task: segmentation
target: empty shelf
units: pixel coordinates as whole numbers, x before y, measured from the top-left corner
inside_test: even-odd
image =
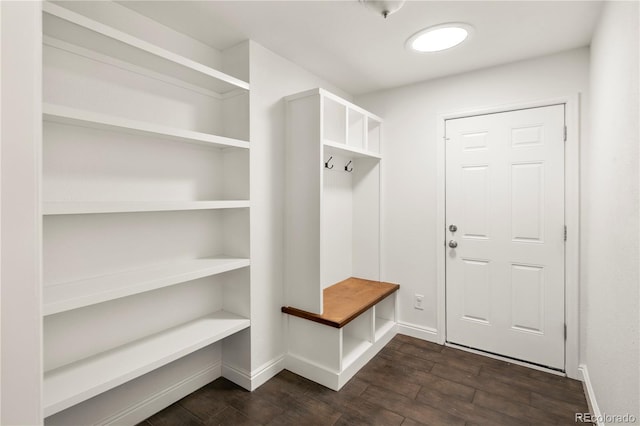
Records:
[[[170,127],[151,123],[123,118],[95,112],[53,104],[43,103],[43,120],[58,123],[104,130],[117,131],[130,134],[156,137],[175,141],[191,143],[220,148],[249,148],[250,144],[245,141],[199,132]]]
[[[239,89],[244,90],[249,90],[249,84],[232,76],[138,38],[119,30],[57,5],[45,1],[42,8],[45,13],[43,17],[44,33],[48,36],[136,65],[159,72],[166,75],[213,91],[222,94]]]
[[[75,281],[43,286],[43,315],[50,315],[153,290],[249,266],[249,259],[227,258],[207,258],[171,262],[144,268]]]
[[[222,310],[209,315],[150,336],[45,373],[44,380],[44,416],[47,417],[158,368],[248,327],[250,320]]]
[[[218,201],[138,201],[132,202],[122,201],[102,202],[98,201],[74,202],[45,202],[43,205],[43,215],[49,215],[92,214],[123,213],[173,211],[204,210],[240,208],[248,208],[250,204],[248,200],[220,200]]]

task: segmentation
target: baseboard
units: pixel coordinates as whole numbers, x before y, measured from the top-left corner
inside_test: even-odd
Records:
[[[165,389],[160,391],[149,397],[139,402],[96,423],[99,425],[135,425],[198,389],[215,380],[221,376],[221,363],[217,362],[204,369]]]
[[[256,369],[252,372],[251,379],[251,389],[252,391],[256,389],[265,383],[285,368],[285,358],[284,354],[264,364],[260,367]]]
[[[438,344],[444,344],[440,341],[438,333],[436,329],[403,322],[398,322],[397,326],[397,330],[398,334],[401,334],[427,341]]]
[[[593,414],[596,420],[596,424],[599,426],[603,426],[601,411],[600,410],[597,403],[595,394],[589,375],[587,366],[584,364],[580,364],[578,368],[579,373],[580,373],[586,398],[589,408],[591,414]]]
[[[339,389],[339,372],[330,369],[305,358],[290,353],[286,355],[285,362],[285,368],[290,371],[298,375],[320,384],[330,389],[337,390]]]
[[[222,367],[222,376],[247,390],[252,391],[259,387],[284,369],[285,361],[284,355],[282,355],[264,364],[250,373],[243,369],[239,369],[225,364]]]

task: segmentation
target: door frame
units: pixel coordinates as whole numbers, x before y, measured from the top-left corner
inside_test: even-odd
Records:
[[[565,143],[565,223],[567,227],[567,239],[565,245],[565,322],[567,329],[565,345],[565,373],[570,378],[579,379],[579,289],[580,207],[580,149],[580,92],[573,95],[461,110],[438,114],[436,161],[437,165],[436,224],[436,248],[437,260],[436,264],[437,294],[437,342],[444,345],[446,339],[446,249],[444,245],[446,241],[445,192],[445,130],[446,120],[460,118],[561,104],[565,104],[565,120],[567,128],[567,139]]]

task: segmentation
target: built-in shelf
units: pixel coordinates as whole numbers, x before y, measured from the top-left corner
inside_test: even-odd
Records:
[[[154,124],[68,107],[43,103],[43,120],[53,122],[70,125],[122,132],[130,134],[154,137],[176,141],[211,146],[217,148],[237,148],[248,149],[250,145],[248,142],[231,138]]]
[[[144,268],[74,281],[45,285],[43,293],[43,315],[50,315],[145,292],[201,278],[234,270],[249,266],[249,259],[237,258],[206,258],[169,262]]]
[[[345,336],[343,340],[342,357],[342,369],[345,369],[351,365],[355,361],[372,346],[372,343],[368,341]]]
[[[219,311],[209,315],[150,336],[45,373],[44,382],[44,417],[49,416],[158,368],[248,327],[251,322],[247,319],[225,311]]]
[[[119,201],[102,202],[98,201],[74,202],[45,202],[43,205],[43,215],[50,215],[100,214],[117,213],[152,212],[169,211],[209,210],[220,209],[225,209],[248,208],[251,203],[247,200],[219,200],[217,201]]]
[[[378,153],[368,151],[358,148],[340,143],[332,142],[334,141],[325,140],[323,143],[324,149],[326,154],[342,156],[345,156],[353,158],[365,158],[380,159],[383,157]]]
[[[239,79],[158,46],[59,6],[48,2],[43,2],[43,9],[45,13],[43,19],[44,31],[46,35],[141,67],[152,70],[213,91],[220,94],[231,92],[239,89],[244,91],[249,90],[249,84]],[[51,21],[65,21],[63,23]]]
[[[396,323],[392,320],[375,317],[375,340],[377,341],[385,335],[392,329],[395,327]]]

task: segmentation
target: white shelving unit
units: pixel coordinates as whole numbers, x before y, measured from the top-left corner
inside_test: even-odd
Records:
[[[285,258],[285,298],[289,343],[287,362],[288,369],[337,391],[394,336],[396,331],[395,308],[395,293],[387,295],[385,299],[370,307],[344,326],[328,325],[314,317],[323,315],[323,294],[330,287],[354,277],[367,286],[380,281],[380,212],[381,134],[382,120],[375,115],[321,88],[285,97],[287,112],[287,148]],[[313,335],[312,341],[304,338]]]
[[[44,415],[48,416],[72,406],[133,379],[246,328],[250,325],[249,320],[228,312],[220,311],[139,340],[45,373],[44,382]]]
[[[45,424],[84,422],[91,417],[91,405],[84,408],[83,401],[100,399],[114,411],[140,410],[139,402],[116,396],[129,381],[145,393],[163,395],[162,380],[184,381],[180,360],[185,356],[204,364],[192,367],[204,371],[221,371],[222,363],[238,372],[248,369],[245,356],[239,356],[249,345],[250,307],[249,210],[249,83],[177,52],[120,29],[117,21],[100,22],[77,11],[84,8],[43,2],[43,236],[44,408]],[[239,46],[232,53],[235,67],[248,66],[248,53]],[[118,5],[112,5],[117,13],[131,13],[131,20],[141,19]],[[181,384],[179,392],[191,393],[194,385]],[[198,351],[213,355],[214,359],[194,354]],[[233,71],[246,76],[242,69]]]
[[[322,313],[322,289],[353,276],[376,281],[380,279],[380,172],[381,166],[380,137],[372,144],[378,151],[369,150],[369,133],[364,130],[370,126],[380,129],[382,119],[322,89],[314,89],[286,97],[288,124],[286,207],[286,222],[289,226],[285,239],[285,257],[288,261],[285,268],[286,304],[312,313]],[[323,168],[318,166],[329,164]]]

